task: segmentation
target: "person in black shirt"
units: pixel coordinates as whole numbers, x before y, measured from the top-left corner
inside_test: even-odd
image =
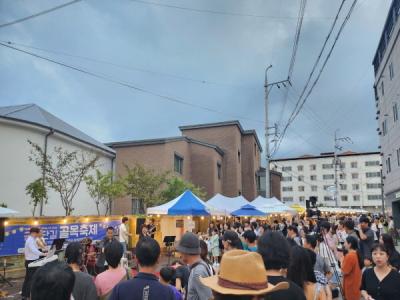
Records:
[[[360,237],[360,250],[364,261],[364,265],[365,267],[369,267],[370,266],[372,262],[371,255],[371,249],[374,243],[374,234],[372,230],[370,228],[370,221],[368,217],[366,216],[361,216],[359,222],[360,223],[358,232]]]
[[[188,266],[183,263],[183,262],[178,260],[178,261],[173,262],[171,265],[176,271],[171,281],[171,284],[175,286],[179,291],[183,291],[183,289],[187,290],[188,279],[189,281],[190,270]]]
[[[375,265],[375,267],[365,270],[362,276],[361,290],[361,294],[364,299],[371,300],[389,300],[400,299],[400,274],[391,268],[389,264],[389,253],[383,244],[375,244],[372,248],[372,259]]]
[[[379,242],[385,246],[388,251],[389,255],[389,261],[390,265],[398,271],[400,271],[400,254],[395,248],[393,239],[391,235],[385,233],[380,235]]]
[[[274,285],[278,284],[280,282],[289,282],[289,289],[274,292],[265,296],[265,300],[279,300],[283,299],[288,300],[306,300],[303,290],[293,282],[285,278],[284,275],[289,265],[290,257],[290,247],[284,236],[279,232],[266,232],[258,239],[258,253],[262,256],[267,273],[268,282]]]
[[[149,237],[144,237],[136,244],[136,255],[140,271],[133,279],[120,283],[116,286],[114,288],[109,300],[140,300],[144,299],[149,300],[176,300],[173,291],[168,287],[163,285],[159,282],[157,276],[153,274],[156,272],[158,262],[160,255],[160,247],[157,241]]]

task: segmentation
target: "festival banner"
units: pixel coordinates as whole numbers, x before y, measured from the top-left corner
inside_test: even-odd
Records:
[[[122,221],[116,220],[115,221],[99,222],[76,223],[66,224],[42,224],[39,226],[43,233],[43,237],[49,246],[52,244],[54,239],[65,238],[66,242],[79,241],[87,237],[91,238],[94,241],[100,240],[104,238],[106,234],[106,229],[110,226],[114,227],[114,234],[118,234],[118,228]],[[29,231],[32,226],[30,225],[10,225],[5,228],[5,239],[3,243],[0,243],[0,256],[16,255],[24,253],[24,247],[25,241],[29,235]]]

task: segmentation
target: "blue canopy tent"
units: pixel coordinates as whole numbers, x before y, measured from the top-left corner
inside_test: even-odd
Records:
[[[167,213],[168,215],[177,216],[187,215],[192,216],[209,216],[211,213],[210,208],[203,201],[193,194],[190,190],[186,190],[182,195],[180,195],[174,205],[169,208]]]
[[[264,216],[267,214],[263,212],[262,212],[252,205],[248,204],[246,204],[239,209],[232,212],[231,211],[231,215],[236,216]]]

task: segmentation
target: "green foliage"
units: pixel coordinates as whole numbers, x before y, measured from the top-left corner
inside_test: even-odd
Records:
[[[180,177],[178,177],[174,176],[174,177],[169,178],[166,183],[166,188],[162,191],[161,196],[163,202],[167,202],[175,198],[181,194],[186,190],[188,189],[190,190],[197,196],[201,199],[205,199],[206,193],[202,187],[197,186],[190,182],[186,181]]]
[[[93,154],[88,155],[81,151],[68,151],[59,146],[54,148],[53,155],[46,154],[42,148],[39,145],[28,140],[28,142],[32,147],[29,160],[33,162],[38,166],[45,177],[45,185],[57,192],[60,197],[61,203],[65,211],[66,216],[70,216],[74,209],[73,206],[73,200],[78,190],[83,179],[90,170],[95,168],[98,160],[98,156]]]
[[[43,182],[42,178],[39,178],[27,185],[25,189],[27,195],[29,195],[31,199],[29,203],[29,204],[33,204],[32,212],[32,216],[35,216],[36,209],[38,204],[39,204],[43,201],[44,204],[47,204],[48,197],[47,192],[46,186],[43,183]]]
[[[120,180],[113,180],[113,174],[114,173],[110,172],[103,174],[96,168],[96,172],[95,176],[90,175],[84,177],[87,187],[89,194],[93,198],[95,202],[98,215],[100,215],[100,203],[106,208],[105,212],[105,216],[111,212],[112,202],[114,198],[121,196],[124,192],[124,186]]]
[[[2,202],[0,205],[0,207],[8,208],[6,207],[8,207],[6,203]]]
[[[168,177],[168,172],[157,173],[153,170],[146,169],[141,164],[136,164],[133,168],[129,168],[129,167],[125,165],[126,172],[126,176],[122,180],[123,185],[126,193],[131,199],[140,201],[143,205],[143,209],[146,210],[147,207],[159,204],[162,200],[160,194],[162,186],[166,181],[167,175]]]

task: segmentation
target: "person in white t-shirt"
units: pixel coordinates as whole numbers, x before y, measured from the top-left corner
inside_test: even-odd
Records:
[[[123,247],[124,253],[126,253],[128,244],[129,242],[129,236],[131,236],[131,235],[128,230],[127,224],[129,219],[127,218],[129,217],[124,217],[123,216],[121,225],[119,227],[119,241],[122,245]]]

